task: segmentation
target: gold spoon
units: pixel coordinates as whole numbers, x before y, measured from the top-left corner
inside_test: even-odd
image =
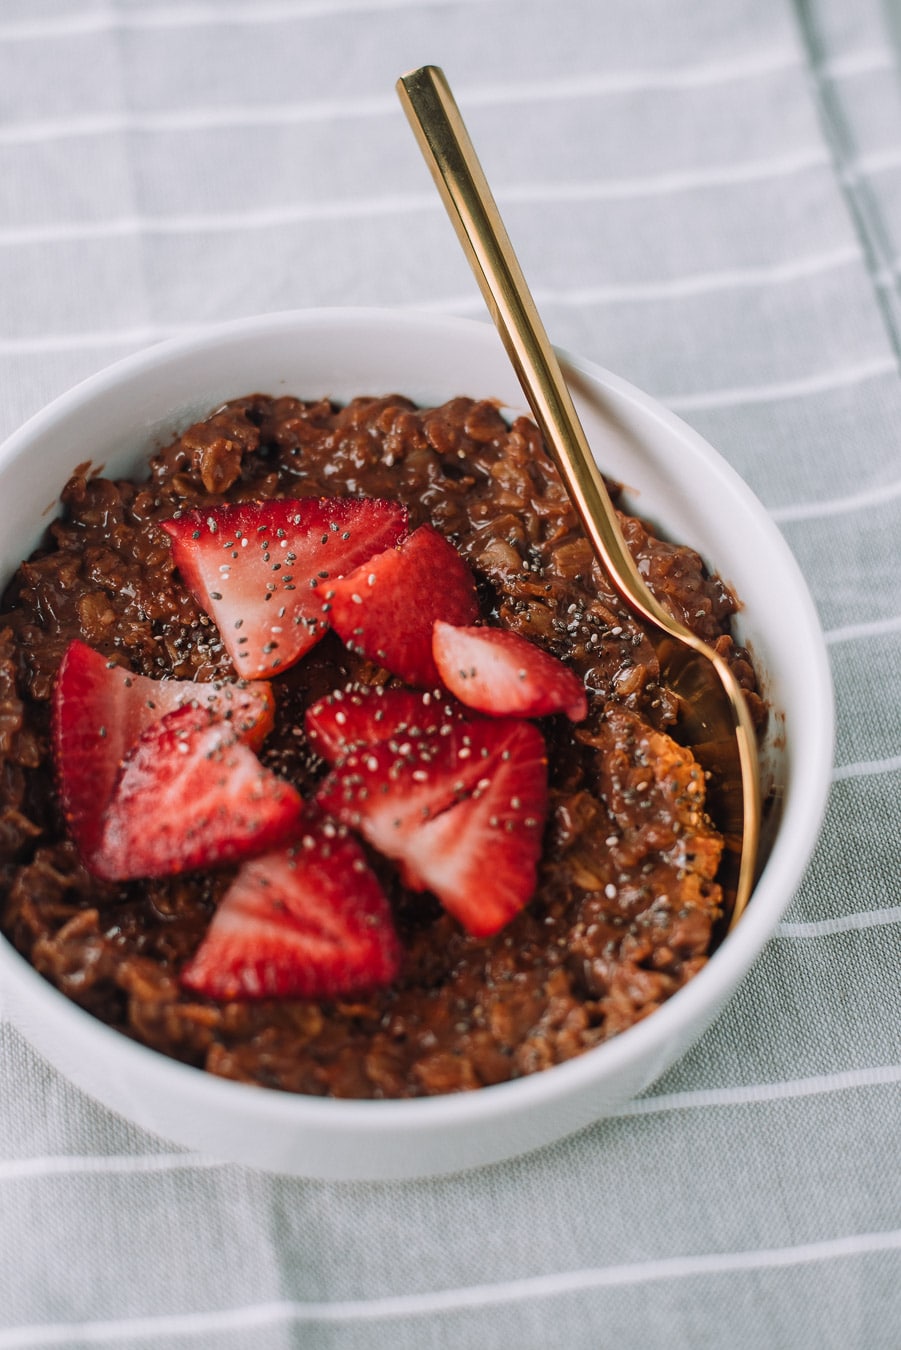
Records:
[[[397,92],[548,448],[597,557],[621,597],[650,627],[663,681],[679,700],[678,738],[689,745],[708,777],[708,809],[727,842],[719,878],[723,888],[725,918],[730,930],[745,907],[753,885],[760,830],[760,794],[755,734],[742,690],[725,660],[662,607],[643,581],[621,531],[615,509],[589,447],[561,369],[525,281],[489,187],[442,70],[426,65],[399,78]]]

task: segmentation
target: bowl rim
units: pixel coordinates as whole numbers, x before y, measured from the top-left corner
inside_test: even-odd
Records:
[[[656,1013],[574,1058],[541,1071],[470,1092],[391,1100],[337,1099],[270,1090],[222,1078],[172,1058],[126,1036],[81,1008],[43,978],[0,933],[0,997],[5,978],[12,978],[51,1020],[65,1019],[104,1055],[122,1058],[211,1107],[241,1105],[252,1115],[300,1128],[307,1124],[339,1133],[365,1128],[376,1133],[430,1126],[436,1119],[448,1125],[489,1124],[538,1102],[559,1101],[573,1091],[649,1058],[669,1039],[695,1022],[705,1009],[718,1006],[736,986],[768,940],[802,878],[824,815],[830,786],[834,739],[834,698],[827,652],[816,610],[799,567],[785,539],[754,493],[725,459],[693,428],[642,390],[593,361],[558,348],[565,369],[582,376],[658,423],[673,438],[688,443],[730,494],[752,513],[779,563],[792,578],[805,652],[811,654],[809,722],[818,729],[801,762],[792,761],[793,830],[807,841],[800,853],[781,829],[738,927],[719,946],[705,966]],[[79,382],[32,415],[0,445],[0,471],[27,449],[33,439],[58,425],[81,406],[104,397],[125,382],[203,349],[209,351],[249,334],[276,333],[311,327],[372,324],[466,335],[475,340],[497,337],[490,323],[428,311],[356,306],[337,306],[269,312],[193,330],[129,354]]]

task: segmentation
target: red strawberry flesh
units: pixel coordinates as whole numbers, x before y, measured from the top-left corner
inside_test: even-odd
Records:
[[[87,861],[93,873],[109,881],[179,874],[185,871],[231,863],[279,845],[295,831],[302,812],[302,799],[292,786],[263,767],[252,750],[237,740],[229,725],[196,707],[186,706],[172,712],[146,729],[125,759],[104,816],[98,844]]]
[[[398,687],[371,686],[359,685],[327,695],[308,707],[305,716],[305,727],[312,749],[332,765],[352,751],[400,738],[415,738],[438,735],[447,723],[464,715],[465,710],[443,690],[421,691]]]
[[[299,841],[245,863],[221,903],[196,954],[181,974],[182,984],[193,991],[216,999],[245,999],[279,997],[314,999],[344,996],[390,983],[398,972],[401,954],[389,905],[356,840],[317,815],[308,815]]]
[[[544,741],[538,729],[526,721],[486,720],[450,722],[442,733],[396,744],[384,743],[349,753],[326,777],[316,797],[321,807],[344,824],[359,831],[374,848],[400,864],[403,878],[414,889],[431,889],[470,932],[482,935],[496,930],[526,903],[533,892],[547,806],[547,779]]]
[[[433,654],[440,677],[446,686],[461,702],[482,712],[498,716],[537,717],[563,712],[575,723],[587,717],[587,696],[582,682],[564,663],[517,633],[498,628],[454,626],[438,620],[433,629]]]
[[[359,830],[384,856],[399,859],[403,857],[409,832],[453,803],[474,787],[481,774],[481,764],[458,734],[445,737],[403,741],[400,746],[388,741],[353,751],[340,760],[321,785],[315,799],[323,809],[347,826]]]
[[[474,578],[466,562],[437,530],[425,523],[394,548],[384,550],[331,586],[329,621],[347,645],[414,686],[430,689],[441,683],[432,653],[432,626],[438,618],[454,625],[471,624],[478,616],[478,601]]]
[[[472,936],[488,936],[507,924],[530,899],[535,889],[547,808],[546,758],[543,739],[532,723],[510,723],[514,731],[486,773],[487,785],[425,823],[408,837],[403,858],[404,879],[412,889],[431,890]]]
[[[52,697],[52,741],[60,798],[70,832],[84,858],[90,856],[98,844],[103,816],[124,757],[147,728],[178,707],[192,705],[226,721],[236,735],[256,750],[274,723],[274,699],[270,685],[261,681],[250,684],[235,682],[212,683],[172,680],[154,680],[128,671],[76,639],[67,647],[58,674]]]
[[[293,664],[322,637],[328,626],[327,591],[335,580],[403,538],[407,527],[407,511],[400,503],[380,499],[312,498],[229,504],[208,510],[192,509],[162,524],[171,539],[174,560],[187,587],[218,627],[224,645],[240,677],[250,679],[272,676]]]

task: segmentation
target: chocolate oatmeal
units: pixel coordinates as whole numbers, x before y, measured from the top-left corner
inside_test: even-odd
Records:
[[[419,409],[403,397],[357,398],[346,406],[254,395],[227,404],[155,455],[143,480],[113,481],[82,469],[69,481],[44,545],[21,566],[7,589],[0,618],[0,860],[3,870],[2,929],[23,955],[68,997],[131,1038],[217,1075],[288,1091],[340,1097],[409,1097],[465,1090],[528,1074],[578,1055],[647,1016],[697,972],[707,959],[722,897],[716,878],[723,841],[704,812],[704,778],[690,753],[670,737],[676,709],[658,684],[653,645],[601,575],[535,427],[524,418],[508,426],[492,403],[460,398],[434,409]],[[125,882],[103,881],[86,868],[68,832],[58,795],[51,746],[51,696],[64,653],[75,638],[132,675],[207,683],[237,678],[219,631],[182,580],[163,521],[227,503],[322,497],[384,498],[407,507],[410,530],[430,523],[473,570],[481,620],[527,638],[575,672],[588,694],[588,717],[574,722],[561,713],[536,718],[547,749],[547,815],[536,887],[530,903],[491,936],[473,936],[427,891],[412,890],[393,861],[360,842],[388,902],[399,942],[398,974],[384,987],[345,998],[210,998],[181,981],[234,877],[235,865]],[[310,801],[329,771],[304,727],[306,710],[325,696],[399,684],[399,680],[330,630],[300,661],[272,677],[276,721],[258,752],[265,768]],[[729,635],[735,600],[692,549],[661,541],[639,519],[623,516],[623,527],[646,581],[673,613],[730,661],[758,722],[764,717],[749,659]]]

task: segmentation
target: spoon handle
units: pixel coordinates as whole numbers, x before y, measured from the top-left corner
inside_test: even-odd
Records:
[[[624,599],[647,619],[671,633],[676,625],[671,615],[663,611],[642,580],[620,530],[615,509],[591,451],[561,369],[514,252],[495,201],[443,72],[435,66],[426,66],[402,76],[397,83],[398,95],[514,368],[522,384],[538,426],[598,558]],[[679,635],[692,641],[687,630]]]
[[[659,604],[642,579],[620,528],[617,514],[587,441],[561,369],[520,268],[493,197],[456,104],[440,68],[426,66],[402,76],[397,84],[398,95],[547,446],[599,562],[626,604],[655,628],[654,644],[663,681],[681,702],[680,721],[685,739],[708,774],[708,801],[715,800],[726,843],[726,860],[721,868],[729,926],[733,926],[744,908],[753,884],[760,826],[759,781],[755,734],[743,692],[727,662]]]

